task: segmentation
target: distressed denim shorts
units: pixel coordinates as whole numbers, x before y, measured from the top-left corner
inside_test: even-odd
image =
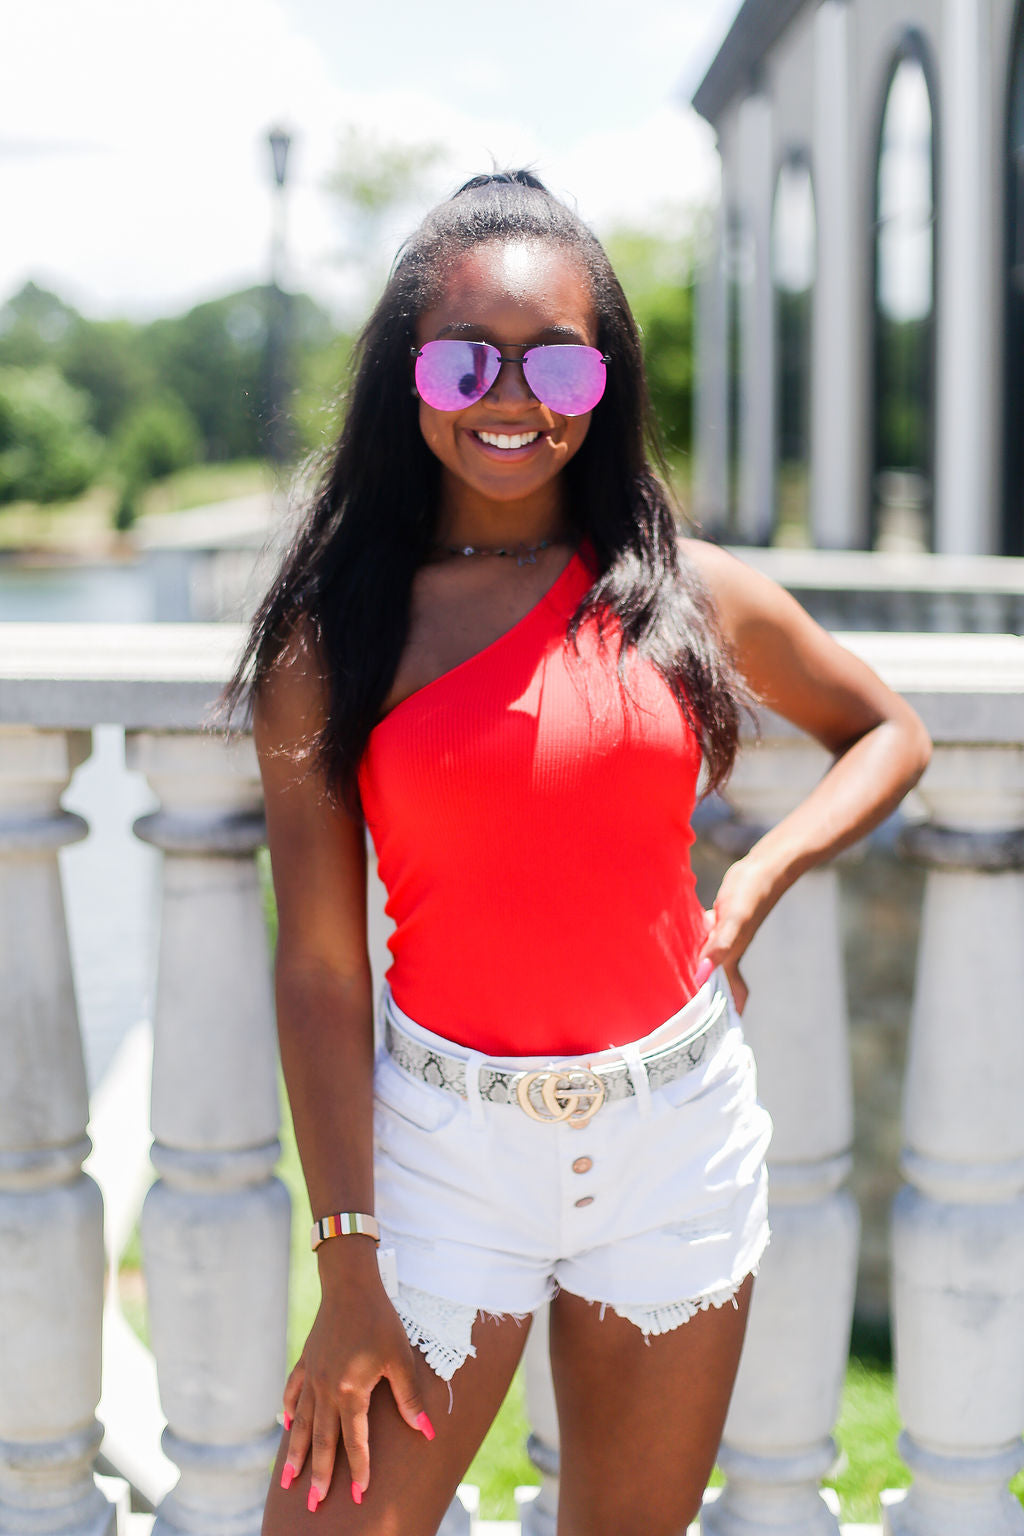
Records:
[[[525,1316],[562,1289],[610,1307],[649,1337],[676,1327],[701,1310],[732,1301],[746,1277],[755,1272],[768,1240],[766,1154],[771,1120],[757,1100],[754,1063],[721,972],[716,972],[679,1014],[633,1045],[589,1057],[591,1066],[626,1060],[634,1093],[602,1104],[583,1125],[533,1118],[516,1102],[493,1102],[479,1093],[481,1068],[496,1066],[527,1073],[553,1064],[541,1058],[488,1059],[426,1030],[402,1013],[385,991],[384,1014],[399,1038],[466,1062],[465,1096],[411,1075],[382,1047],[375,1068],[375,1210],[381,1227],[382,1273],[408,1335],[437,1374],[448,1381],[472,1350],[471,1330],[478,1313]],[[725,1028],[717,1028],[703,1060],[673,1080],[652,1088],[638,1057],[678,1035],[687,1035],[723,1003]]]

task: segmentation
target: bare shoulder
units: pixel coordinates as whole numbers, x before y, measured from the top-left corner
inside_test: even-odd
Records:
[[[682,552],[699,573],[710,593],[723,637],[734,650],[741,646],[745,635],[751,628],[767,624],[799,623],[807,614],[784,589],[728,551],[712,543],[697,538],[684,538],[679,541]]]

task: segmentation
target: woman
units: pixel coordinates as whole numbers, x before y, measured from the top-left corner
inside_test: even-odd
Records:
[[[860,837],[891,811],[926,766],[929,743],[915,714],[776,587],[713,546],[677,537],[664,492],[645,458],[646,399],[636,327],[604,253],[589,231],[528,172],[475,178],[432,214],[404,249],[364,335],[343,431],[319,494],[256,621],[234,696],[250,677],[280,924],[276,975],[281,1052],[311,1204],[323,1301],[284,1394],[285,1430],[263,1527],[268,1536],[295,1531],[314,1511],[318,1529],[432,1535],[502,1399],[523,1349],[530,1312],[550,1297],[552,1364],[561,1423],[561,1536],[677,1533],[694,1514],[715,1456],[739,1357],[753,1276],[767,1239],[763,1159],[769,1132],[738,1021],[746,992],[737,965],[763,918],[800,873]],[[711,914],[697,904],[688,856],[698,772],[722,784],[736,750],[740,703],[753,695],[825,743],[836,761],[812,794],[727,872]],[[365,820],[375,841],[396,928],[377,1064],[365,926]]]

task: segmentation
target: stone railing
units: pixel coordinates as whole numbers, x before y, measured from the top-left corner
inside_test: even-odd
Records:
[[[0,1536],[109,1536],[116,1522],[91,1473],[99,1430],[104,1264],[101,1199],[83,1168],[88,1107],[56,851],[88,830],[59,800],[98,722],[122,724],[130,762],[147,776],[159,805],[137,825],[138,835],[163,851],[163,901],[152,1071],[153,1183],[142,1214],[150,1330],[165,1418],[164,1451],[180,1476],[156,1513],[160,1535],[256,1536],[284,1380],[288,1206],[273,1169],[277,1153],[277,1080],[264,921],[254,856],[261,839],[259,784],[250,743],[225,744],[202,725],[239,640],[226,626],[60,627],[0,625],[0,1450]],[[928,867],[905,1087],[903,1189],[895,1205],[893,1306],[903,1451],[915,1482],[883,1515],[890,1536],[946,1536],[967,1531],[1024,1532],[1024,1515],[1006,1487],[1023,1458],[1024,1392],[1019,1357],[1024,1328],[1024,943],[1024,640],[997,636],[856,635],[848,641],[921,711],[937,743],[904,850]],[[850,1193],[851,1100],[837,870],[829,866],[800,881],[771,916],[747,957],[752,999],[745,1020],[777,1131],[771,1155],[774,1237],[756,1289],[748,1340],[720,1457],[727,1484],[702,1517],[712,1536],[826,1536],[838,1523],[819,1486],[829,1467],[853,1304],[859,1222]],[[743,752],[714,840],[731,857],[792,805],[823,771],[824,753],[770,716],[759,747]],[[533,1536],[555,1529],[557,1434],[538,1327],[527,1364],[533,1454],[545,1486],[522,1516]],[[375,897],[375,947],[382,936]]]
[[[821,625],[836,631],[921,632],[1019,634],[1024,631],[1024,559],[995,556],[957,556],[926,553],[743,547],[734,552],[790,591]]]

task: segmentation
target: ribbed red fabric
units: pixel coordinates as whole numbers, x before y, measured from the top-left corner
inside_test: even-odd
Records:
[[[542,599],[508,633],[398,704],[374,729],[359,774],[362,801],[395,925],[389,981],[398,1006],[429,1030],[490,1055],[579,1055],[640,1038],[679,1009],[693,993],[693,970],[705,929],[688,855],[700,757],[698,744],[661,676],[633,655],[622,691],[616,672],[616,644],[599,645],[595,623],[583,626],[578,657],[566,642],[566,625],[593,577],[578,553]]]

